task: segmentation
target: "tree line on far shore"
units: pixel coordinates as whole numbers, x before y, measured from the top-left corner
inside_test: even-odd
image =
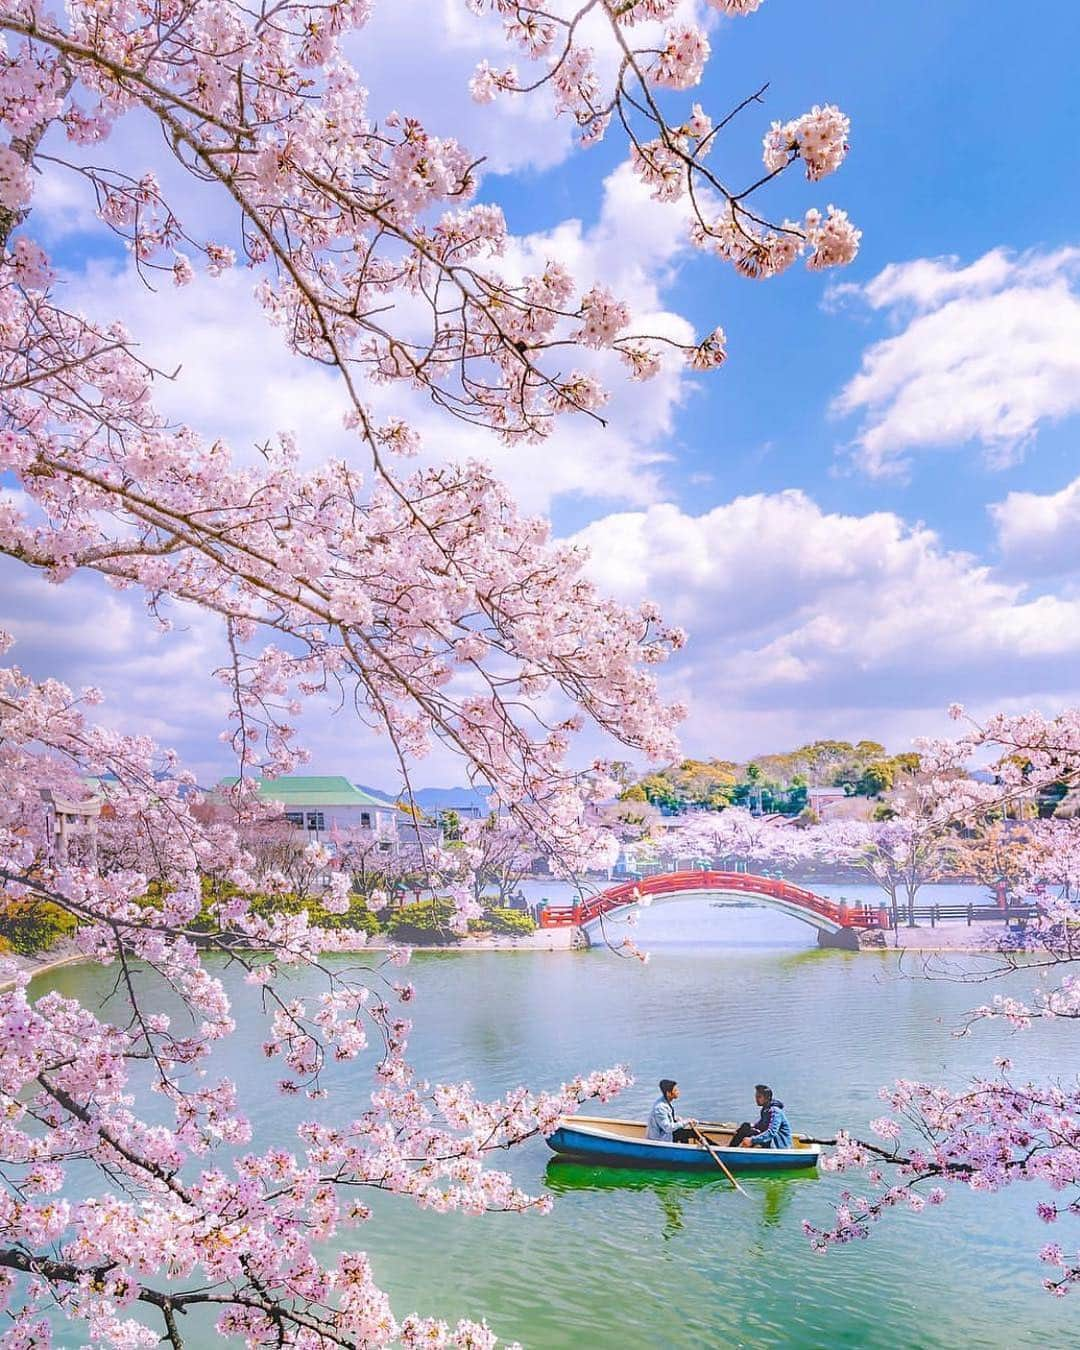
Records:
[[[638,777],[625,762],[613,766],[621,788],[620,801],[646,803],[667,814],[678,814],[688,810],[721,810],[734,805],[791,817],[812,816],[811,789],[838,788],[851,797],[877,800],[877,806],[868,807],[866,815],[885,820],[891,813],[887,795],[920,771],[921,756],[912,750],[891,755],[882,743],[865,739],[854,742],[820,738],[787,751],[759,755],[742,762],[720,757],[684,759]],[[1052,815],[1068,789],[1065,784],[1053,784],[1040,790],[1034,812],[1044,818]]]

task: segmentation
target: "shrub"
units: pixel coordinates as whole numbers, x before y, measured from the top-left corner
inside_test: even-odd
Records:
[[[33,955],[50,950],[61,939],[71,936],[77,928],[77,920],[65,910],[49,902],[29,901],[11,901],[6,904],[0,922],[0,937],[14,951],[24,955]]]
[[[350,896],[349,910],[342,914],[333,913],[325,909],[318,897],[303,897],[294,893],[272,894],[257,893],[251,897],[251,911],[263,918],[271,918],[276,915],[307,912],[311,925],[331,930],[346,929],[372,936],[382,932],[382,927],[375,913],[369,908],[365,897],[355,893]],[[215,889],[207,885],[204,879],[202,912],[188,926],[198,932],[218,933],[219,925],[210,912],[218,900],[237,893],[229,884]]]
[[[485,910],[483,923],[494,935],[523,936],[534,932],[536,928],[535,922],[530,915],[524,912],[507,908],[496,907]]]
[[[258,894],[252,898],[252,910],[260,916],[268,918],[281,914],[298,914],[306,910],[312,925],[334,931],[344,929],[360,932],[373,936],[382,930],[377,916],[368,908],[365,897],[357,894],[351,895],[349,909],[340,915],[326,910],[318,897],[304,897],[289,893],[281,895]]]
[[[339,915],[327,913],[317,906],[323,916],[315,920],[323,927],[338,929],[342,928],[364,933],[370,937],[379,934],[382,930],[382,926],[376,915],[368,906],[365,897],[353,894],[350,898],[350,907],[346,913]]]
[[[417,903],[392,912],[387,916],[386,929],[389,936],[396,941],[412,943],[457,942],[460,936],[450,926],[455,912],[452,902],[444,899]]]

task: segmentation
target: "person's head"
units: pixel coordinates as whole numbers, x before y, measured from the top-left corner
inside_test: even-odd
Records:
[[[773,1092],[771,1088],[763,1084],[759,1084],[755,1086],[755,1099],[758,1106],[763,1108],[769,1105],[773,1098]]]
[[[659,1085],[662,1095],[669,1101],[673,1101],[677,1099],[679,1095],[679,1091],[677,1083],[673,1080],[665,1078],[659,1081]]]

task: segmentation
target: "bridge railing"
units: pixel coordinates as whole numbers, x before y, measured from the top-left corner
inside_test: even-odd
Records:
[[[941,923],[964,921],[970,927],[973,923],[992,922],[1026,922],[1036,917],[1040,911],[1036,906],[1012,904],[1003,907],[999,905],[978,905],[970,903],[962,905],[945,905],[915,906],[913,916],[916,921],[928,920],[932,928]],[[905,923],[909,912],[906,906],[900,906],[898,913],[899,922]]]
[[[544,929],[557,928],[567,926],[577,926],[580,921],[579,916],[579,906],[565,906],[548,904],[543,907],[540,912],[539,926]]]
[[[682,891],[720,890],[770,896],[827,918],[841,927],[876,929],[891,927],[890,915],[886,907],[854,906],[831,900],[784,881],[741,873],[683,872],[623,883],[569,905],[546,905],[540,912],[540,928],[556,928],[581,925],[651,894],[670,894]],[[916,906],[913,917],[934,927],[939,923],[964,922],[969,926],[977,922],[1025,922],[1038,915],[1038,908],[1030,905],[984,906],[969,904]],[[907,921],[907,906],[898,909],[898,922]]]
[[[615,909],[630,905],[644,896],[677,893],[681,891],[722,890],[772,897],[826,918],[841,927],[864,928],[880,928],[888,925],[888,917],[883,907],[853,906],[827,899],[783,880],[760,877],[744,873],[704,871],[684,871],[618,884],[597,895],[585,898],[572,905],[548,905],[541,911],[540,925],[546,929],[587,923]]]

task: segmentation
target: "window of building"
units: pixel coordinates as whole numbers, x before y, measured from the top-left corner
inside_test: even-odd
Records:
[[[320,831],[325,829],[324,818],[324,814],[320,812],[307,812],[307,829]]]
[[[285,818],[291,825],[302,828],[304,825],[304,816],[303,812],[285,812]]]
[[[361,827],[365,829],[370,829],[372,825],[372,817],[370,812],[362,812],[360,818]]]

